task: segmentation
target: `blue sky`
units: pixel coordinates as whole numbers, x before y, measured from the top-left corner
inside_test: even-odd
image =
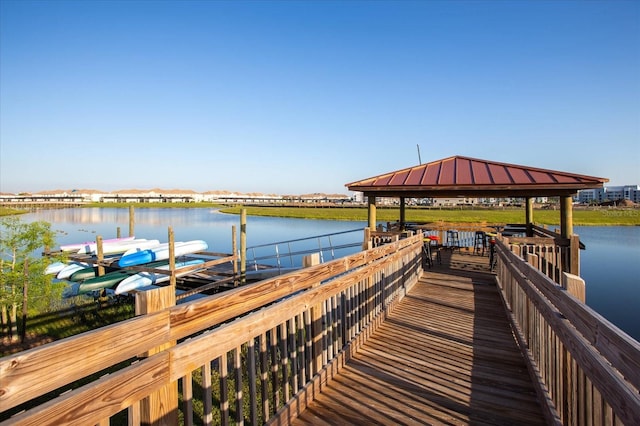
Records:
[[[610,185],[640,184],[640,1],[238,1],[0,1],[0,193],[80,188],[85,189],[170,188],[287,194],[346,193],[345,183],[418,164],[418,144],[422,163],[457,155],[610,178]]]

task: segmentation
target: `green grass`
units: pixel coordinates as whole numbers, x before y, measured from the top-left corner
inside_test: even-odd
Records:
[[[248,215],[293,218],[351,221],[368,221],[368,207],[288,207],[224,206],[219,203],[89,203],[83,207],[108,208],[127,208],[132,207],[136,209],[147,208],[219,208],[223,213],[240,214],[242,209],[246,209]],[[503,223],[525,223],[525,208],[513,208],[441,209],[408,207],[406,211],[406,221],[411,222],[438,222],[498,224]],[[601,208],[573,208],[573,224],[577,226],[640,226],[640,209],[620,209],[600,207]],[[560,211],[551,209],[534,210],[533,222],[554,225],[560,225]],[[399,208],[378,207],[376,212],[377,220],[383,222],[396,222],[399,218]],[[0,207],[0,216],[4,215],[25,213],[27,211]]]
[[[6,216],[19,214],[23,214],[28,212],[28,210],[10,208],[4,207],[0,207],[0,216]]]
[[[407,208],[405,212],[407,222],[440,222],[497,224],[502,223],[525,223],[525,213],[524,208],[486,209],[441,209]],[[222,213],[239,214],[242,209],[246,209],[248,215],[297,218],[335,220],[368,221],[368,211],[366,207],[356,208],[291,207],[267,207],[236,206],[221,208]],[[640,226],[640,210],[606,209],[573,209],[573,224],[577,226],[606,226],[621,225]],[[555,225],[560,225],[560,210],[534,210],[533,218],[534,222]],[[377,220],[384,222],[394,222],[399,219],[399,208],[382,208],[378,207],[376,211]]]

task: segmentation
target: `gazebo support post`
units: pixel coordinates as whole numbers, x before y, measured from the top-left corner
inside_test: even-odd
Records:
[[[526,232],[528,237],[532,237],[533,235],[533,203],[534,199],[531,197],[527,197],[526,200],[526,217],[525,215]]]
[[[573,238],[573,226],[572,203],[572,196],[560,196],[561,230],[561,237],[570,239],[570,244],[565,259],[565,271],[578,276],[580,272],[579,257],[579,238]]]
[[[560,196],[561,232],[561,236],[564,238],[570,238],[573,233],[572,201],[572,196]]]
[[[368,225],[371,230],[376,230],[376,197],[372,195],[368,195]]]
[[[400,216],[399,220],[400,224],[400,230],[404,230],[405,228],[406,219],[405,210],[405,197],[400,197]]]

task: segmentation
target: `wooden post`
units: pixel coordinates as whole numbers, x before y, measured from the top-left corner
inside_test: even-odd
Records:
[[[237,255],[237,245],[236,226],[232,224],[232,253],[233,255]],[[238,274],[238,260],[237,258],[233,261],[232,268],[233,266],[234,286],[238,286],[239,282],[238,278],[237,280]]]
[[[364,230],[364,238],[362,248],[363,250],[367,250],[372,248],[371,233],[371,228],[367,227]]]
[[[141,425],[154,425],[177,424],[178,418],[178,385],[177,381],[165,386],[142,400],[140,406]],[[161,310],[176,305],[175,288],[176,283],[175,266],[175,239],[173,229],[169,226],[168,231],[169,253],[170,285],[147,291],[135,293],[135,309],[136,315],[143,315]],[[150,356],[176,344],[176,342],[168,342],[147,352],[144,356]]]
[[[527,237],[532,237],[533,235],[533,198],[531,197],[527,197],[526,200],[526,214],[525,223],[527,228],[526,233]]]
[[[561,236],[564,238],[569,238],[573,233],[572,203],[572,196],[560,196],[561,222]]]
[[[320,258],[319,253],[313,253],[311,254],[303,257],[303,268],[308,268],[306,267],[314,266],[320,264]]]
[[[560,233],[562,238],[571,238],[573,234],[572,200],[572,196],[563,196],[560,198],[561,216],[561,226]],[[569,272],[575,275],[579,275],[579,239],[577,242],[575,248],[573,240],[570,242],[569,253],[563,253],[565,261],[563,269],[565,272]]]
[[[97,270],[97,276],[103,276],[105,273],[105,269],[102,263],[104,259],[103,246],[103,240],[102,236],[97,236],[96,239],[97,261],[98,265]]]
[[[163,386],[162,388],[146,397],[140,401],[140,416],[142,425],[173,425],[178,424],[178,383],[176,381]],[[144,315],[149,313],[156,312],[175,305],[176,301],[175,292],[175,287],[170,285],[136,293],[135,298],[135,311],[136,315]],[[176,341],[171,341],[152,349],[143,355],[144,358],[160,352],[176,344]]]
[[[563,272],[562,275],[562,287],[570,294],[574,296],[584,303],[586,300],[586,290],[585,281],[580,277],[571,273]]]
[[[135,221],[134,218],[135,215],[133,206],[129,206],[129,236],[133,236],[135,235],[134,226]]]
[[[246,248],[247,250],[246,241],[247,224],[246,221],[246,209],[242,209],[241,212],[240,238],[240,265],[241,281],[242,283],[246,282],[246,260],[247,262],[246,253]]]
[[[571,235],[570,239],[569,256],[569,272],[574,275],[580,276],[580,240],[578,235]]]
[[[170,285],[173,289],[175,295],[176,279],[175,254],[175,238],[173,229],[169,226],[168,231],[169,266],[170,274]]]
[[[374,196],[369,195],[368,198],[368,227],[375,230],[376,228],[376,197]]]
[[[405,206],[406,202],[405,201],[405,197],[400,197],[400,216],[399,220],[400,224],[400,228],[399,231],[405,229],[406,216],[405,211]]]
[[[323,365],[323,304],[321,303],[311,308],[311,321],[312,337],[313,341],[312,346],[312,352],[313,374],[317,373],[322,369]],[[313,254],[303,257],[303,267],[305,268],[320,264],[319,253],[313,253]],[[316,287],[321,284],[318,282],[311,287]]]

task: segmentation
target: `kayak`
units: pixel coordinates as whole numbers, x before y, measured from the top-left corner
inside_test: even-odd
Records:
[[[62,245],[60,247],[61,251],[78,251],[84,246],[88,244],[95,244],[95,241],[90,241],[86,242]],[[103,240],[103,244],[107,243],[113,243],[131,240],[135,239],[134,235],[129,237],[125,237],[110,239]]]
[[[78,284],[78,294],[85,294],[97,290],[111,288],[117,285],[123,280],[135,273],[134,271],[117,270],[119,271],[111,272],[101,276],[88,279]]]
[[[53,274],[57,275],[63,268],[67,266],[67,263],[66,263],[58,261],[53,263],[52,263],[46,267],[44,273],[47,275]]]
[[[124,253],[129,250],[146,249],[154,247],[160,244],[159,240],[134,239],[124,241],[103,243],[102,248],[103,255]],[[91,254],[93,255],[97,254],[97,243],[90,243],[82,246],[77,252],[77,254]]]
[[[119,267],[124,267],[140,265],[156,261],[169,259],[169,245],[166,243],[153,248],[123,255],[118,262]],[[193,240],[191,241],[174,243],[174,254],[176,257],[188,254],[195,253],[206,250],[208,246],[206,242],[202,240]]]
[[[69,278],[73,273],[90,266],[90,264],[85,262],[73,262],[68,264],[57,273],[56,278],[61,280]]]
[[[68,277],[68,280],[74,282],[78,282],[93,278],[96,276],[96,268],[92,266],[84,268],[74,272]]]
[[[118,284],[115,290],[116,295],[138,290],[144,287],[168,281],[170,278],[169,269],[169,265],[167,264],[156,269],[162,269],[167,271],[167,274],[148,272],[140,272],[128,277]],[[204,263],[204,260],[200,259],[194,259],[181,262],[176,262],[175,266],[176,270],[183,269],[187,267]]]

